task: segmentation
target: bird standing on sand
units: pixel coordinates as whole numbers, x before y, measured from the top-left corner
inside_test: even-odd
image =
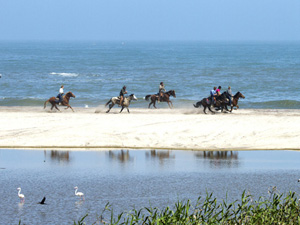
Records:
[[[75,189],[75,195],[80,197],[81,200],[81,197],[84,201],[84,193],[80,192],[77,192],[78,188],[77,186],[73,188]]]
[[[24,194],[20,194],[21,190],[20,186],[19,188],[16,189],[20,192],[18,192],[18,197],[20,198],[21,202],[25,202],[25,195]]]

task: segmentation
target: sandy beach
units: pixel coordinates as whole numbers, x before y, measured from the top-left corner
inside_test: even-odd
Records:
[[[113,148],[132,149],[164,149],[197,150],[276,150],[283,149],[300,150],[300,110],[262,110],[246,109],[236,110],[232,113],[203,114],[202,109],[150,109],[130,108],[131,113],[124,112],[119,114],[119,108],[113,108],[110,114],[105,113],[106,108],[76,108],[74,113],[70,110],[65,110],[61,108],[62,112],[50,112],[49,108],[45,110],[38,107],[0,107],[0,148],[65,149],[83,149],[104,150]]]

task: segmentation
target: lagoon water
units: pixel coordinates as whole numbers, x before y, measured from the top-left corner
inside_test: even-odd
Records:
[[[173,206],[177,200],[184,200],[191,199],[194,203],[200,195],[204,197],[206,192],[213,192],[215,197],[222,200],[227,194],[229,202],[238,199],[244,190],[248,191],[255,196],[263,196],[268,197],[268,189],[274,185],[282,193],[293,191],[299,192],[300,186],[298,182],[300,166],[300,151],[255,151],[221,152],[137,150],[95,151],[53,151],[31,150],[0,150],[0,218],[1,224],[17,224],[20,219],[25,224],[69,224],[85,215],[89,214],[85,221],[89,224],[94,223],[108,201],[116,213],[125,210],[150,206],[155,207]],[[85,194],[85,201],[80,201],[74,193],[75,185]],[[20,203],[17,193],[17,187],[21,187],[26,199],[24,204]],[[46,205],[36,204],[46,195]]]
[[[57,94],[61,85],[65,84],[65,92],[71,91],[76,95],[76,99],[71,99],[71,105],[79,107],[104,105],[112,97],[118,95],[122,86],[127,85],[128,93],[134,93],[140,100],[131,107],[147,107],[148,103],[143,99],[144,95],[158,93],[159,82],[164,81],[167,90],[174,89],[178,98],[173,100],[175,107],[193,107],[192,103],[208,96],[213,86],[223,86],[223,91],[229,84],[235,94],[239,90],[247,97],[238,103],[243,108],[277,108],[300,109],[300,103],[298,95],[300,84],[300,42],[294,42],[7,42],[1,41],[0,46],[0,102],[0,106],[42,106],[45,100]],[[167,104],[160,104],[159,108],[168,107]]]

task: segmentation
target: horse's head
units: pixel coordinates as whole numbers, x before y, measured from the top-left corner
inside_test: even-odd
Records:
[[[240,97],[244,99],[245,97],[242,93],[238,92],[236,95],[238,96],[236,97]]]
[[[75,96],[72,92],[68,92],[67,94],[66,92],[66,96],[75,98]]]
[[[170,90],[168,93],[175,98],[176,98],[176,95],[175,90]]]
[[[133,94],[132,94],[129,96],[131,100],[133,100],[137,101],[139,99]]]

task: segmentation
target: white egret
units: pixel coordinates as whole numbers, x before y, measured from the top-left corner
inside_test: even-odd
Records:
[[[75,189],[75,195],[80,197],[81,200],[81,197],[84,201],[84,193],[80,192],[77,192],[78,188],[77,186],[73,188]]]
[[[20,186],[18,189],[17,187],[18,193],[18,197],[20,198],[21,202],[24,202],[25,200],[25,195],[24,194],[20,194],[21,190]]]

